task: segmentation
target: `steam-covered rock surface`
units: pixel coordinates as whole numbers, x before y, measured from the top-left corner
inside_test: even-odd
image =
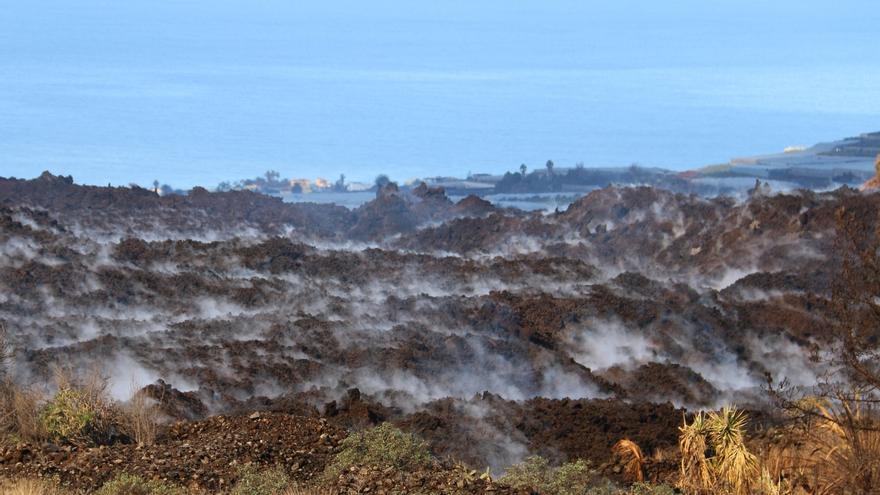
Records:
[[[422,187],[408,194],[386,186],[373,201],[355,210],[326,205],[292,204],[250,192],[211,193],[198,187],[186,196],[159,197],[148,190],[81,186],[46,173],[36,180],[0,179],[0,318],[7,325],[15,351],[15,379],[30,383],[48,383],[54,366],[99,367],[111,378],[111,393],[123,400],[144,385],[172,419],[198,420],[212,414],[275,410],[328,419],[336,425],[353,428],[390,420],[424,436],[440,454],[501,468],[534,452],[559,460],[576,457],[607,461],[610,446],[625,435],[648,451],[672,445],[681,410],[733,401],[759,406],[766,375],[809,387],[819,371],[808,356],[827,336],[828,300],[835,271],[834,218],[839,208],[861,208],[876,221],[880,197],[843,189],[828,193],[756,194],[744,200],[685,196],[651,188],[607,188],[593,192],[555,215],[499,209],[473,197],[453,204],[441,190]]]

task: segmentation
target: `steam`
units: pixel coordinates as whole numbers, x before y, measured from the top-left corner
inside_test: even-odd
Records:
[[[498,469],[525,458],[528,442],[512,426],[500,424],[490,401],[478,399],[484,393],[520,403],[536,397],[586,399],[610,397],[648,364],[683,377],[695,404],[662,389],[634,398],[673,402],[687,407],[709,407],[743,397],[756,402],[766,372],[806,387],[815,384],[822,370],[808,358],[811,343],[796,339],[786,331],[771,332],[743,316],[767,301],[777,304],[804,299],[806,292],[788,287],[762,287],[740,280],[752,274],[773,271],[802,274],[803,266],[828,257],[828,231],[797,231],[788,219],[785,230],[762,232],[748,200],[704,199],[652,192],[611,189],[597,191],[560,214],[510,212],[500,227],[494,219],[472,224],[473,231],[444,231],[452,241],[442,245],[421,242],[452,223],[439,221],[371,242],[349,240],[343,235],[309,237],[289,226],[226,225],[203,214],[181,219],[179,212],[160,210],[154,218],[138,219],[97,212],[94,218],[57,218],[58,226],[48,227],[23,211],[14,215],[25,229],[0,233],[0,318],[9,327],[12,343],[30,358],[17,361],[21,379],[45,383],[51,364],[100,365],[110,380],[110,394],[119,400],[129,399],[135,388],[162,379],[183,391],[192,391],[215,412],[224,412],[250,400],[295,398],[319,407],[355,386],[367,397],[404,414],[423,411],[449,399],[474,438],[491,438],[480,454]],[[120,244],[129,237],[142,240],[126,255]]]

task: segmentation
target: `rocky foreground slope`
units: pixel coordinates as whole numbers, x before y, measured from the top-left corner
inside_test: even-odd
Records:
[[[299,444],[281,446],[271,454],[304,472],[318,467],[343,430],[390,421],[427,439],[436,454],[501,469],[535,452],[556,461],[578,458],[607,463],[612,443],[627,436],[649,453],[674,446],[683,408],[711,407],[728,401],[759,407],[767,376],[811,387],[820,371],[809,355],[828,338],[829,299],[836,270],[835,215],[843,207],[875,223],[880,197],[845,188],[825,193],[768,194],[760,187],[746,200],[685,196],[649,188],[607,188],[590,193],[564,211],[547,214],[498,209],[473,196],[454,204],[439,190],[422,187],[407,195],[387,186],[373,201],[355,210],[325,205],[291,204],[249,192],[210,193],[198,187],[186,196],[160,197],[147,190],[78,186],[69,179],[46,174],[35,180],[0,179],[0,318],[11,332],[16,380],[47,384],[56,364],[83,370],[98,366],[111,380],[111,392],[122,401],[139,389],[160,403],[169,420],[201,421],[217,413],[233,417],[182,424],[169,432],[183,461],[175,466],[181,477],[202,476],[200,454],[180,451],[192,435],[208,434],[218,421],[241,422],[236,428],[251,432],[253,411],[276,411],[262,418],[283,431],[290,413],[310,429]],[[95,453],[8,451],[0,458],[0,468],[54,473],[80,480],[98,466],[112,466],[118,457],[140,469],[134,447],[118,446]],[[311,442],[326,430],[325,444]]]

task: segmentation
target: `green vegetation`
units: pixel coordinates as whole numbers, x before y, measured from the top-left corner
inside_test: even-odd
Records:
[[[96,493],[96,495],[186,495],[187,492],[183,489],[166,483],[152,480],[145,480],[138,476],[126,474],[122,474],[104,484]]]
[[[70,388],[66,388],[59,391],[52,400],[45,405],[40,415],[40,420],[46,432],[50,438],[60,441],[75,441],[88,437],[90,431],[94,426],[97,416],[97,412],[92,406],[83,392]]]
[[[274,468],[263,470],[258,470],[253,467],[249,466],[242,469],[239,474],[239,479],[229,495],[274,495],[283,491],[290,485],[290,480],[283,470],[279,468]]]
[[[664,484],[652,484],[637,482],[628,488],[624,488],[601,476],[586,461],[578,460],[553,468],[545,458],[538,456],[533,456],[520,463],[510,467],[507,472],[498,482],[502,484],[518,490],[558,495],[672,495],[676,493],[672,487]]]
[[[551,467],[548,460],[539,456],[533,456],[528,458],[521,463],[511,466],[498,482],[516,489],[537,491],[543,493],[552,493],[562,495],[576,495],[589,493],[590,488],[597,487],[601,479],[588,463],[582,460],[567,463],[557,467]]]
[[[674,488],[665,484],[653,484],[643,483],[636,483],[630,487],[628,494],[631,495],[675,495],[676,493]]]
[[[406,471],[430,467],[433,459],[426,443],[414,435],[406,433],[386,422],[377,427],[351,434],[342,442],[341,449],[334,461],[325,469],[325,476],[330,479],[336,478],[346,469],[352,466],[362,466],[382,468],[393,468],[402,471]]]

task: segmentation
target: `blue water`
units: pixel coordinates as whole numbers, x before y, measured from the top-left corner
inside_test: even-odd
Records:
[[[583,0],[302,1],[90,0],[4,0],[0,15],[0,176],[33,177],[46,168],[87,183],[148,184],[155,179],[180,187],[253,177],[272,167],[289,177],[371,179],[382,171],[397,180],[429,175],[503,171],[552,159],[559,165],[644,165],[687,168],[880,129],[880,4],[874,0],[805,0],[635,1],[595,2]]]

